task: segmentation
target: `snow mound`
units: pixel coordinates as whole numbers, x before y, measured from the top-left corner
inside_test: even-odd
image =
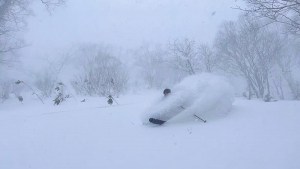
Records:
[[[154,118],[162,120],[167,121],[175,116],[179,114],[190,115],[195,114],[204,118],[209,119],[217,118],[225,116],[231,109],[234,98],[234,92],[232,87],[228,81],[223,77],[212,74],[204,73],[202,74],[190,76],[184,79],[171,90],[172,91],[168,96],[164,96],[156,100],[152,105],[142,117],[143,124],[149,124],[149,118]]]

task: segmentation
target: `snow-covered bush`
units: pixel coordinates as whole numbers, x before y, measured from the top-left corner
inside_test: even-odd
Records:
[[[115,57],[103,48],[94,48],[86,48],[81,51],[81,55],[79,55],[81,63],[78,67],[78,71],[75,75],[74,79],[71,83],[77,93],[79,94],[93,96],[91,95],[103,96],[114,95],[118,95],[126,89],[127,85],[127,78],[128,80],[127,72],[124,66],[120,60],[116,57]]]
[[[65,86],[62,82],[61,82],[57,83],[57,84],[55,88],[55,91],[56,95],[53,101],[54,103],[54,105],[58,105],[65,101],[66,101],[66,99],[70,97],[70,95],[66,93]]]

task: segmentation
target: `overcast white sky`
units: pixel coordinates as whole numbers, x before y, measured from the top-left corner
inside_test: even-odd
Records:
[[[56,10],[51,16],[42,9],[40,4],[35,7],[35,17],[31,17],[28,21],[28,30],[25,36],[30,46],[24,50],[26,56],[25,60],[29,61],[33,59],[36,60],[46,55],[50,55],[54,51],[58,51],[77,43],[99,43],[113,45],[125,49],[134,48],[144,43],[166,43],[175,39],[188,38],[204,42],[211,42],[213,39],[218,27],[223,21],[236,19],[240,11],[230,8],[236,5],[236,0],[69,0],[65,6]]]

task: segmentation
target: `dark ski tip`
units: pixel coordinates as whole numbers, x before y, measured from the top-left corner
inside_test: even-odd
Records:
[[[158,119],[150,118],[149,121],[150,122],[154,124],[161,125],[165,123],[167,121],[160,120]]]

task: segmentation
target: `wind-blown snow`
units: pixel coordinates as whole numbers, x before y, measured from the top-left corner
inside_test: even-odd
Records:
[[[145,124],[149,123],[149,118],[154,118],[166,121],[170,119],[178,114],[189,115],[195,114],[199,116],[203,117],[207,119],[213,119],[218,117],[223,116],[231,109],[234,98],[234,93],[232,88],[225,78],[213,74],[203,73],[204,74],[194,75],[186,78],[172,89],[172,93],[167,96],[163,96],[156,101],[142,117],[143,123]]]

